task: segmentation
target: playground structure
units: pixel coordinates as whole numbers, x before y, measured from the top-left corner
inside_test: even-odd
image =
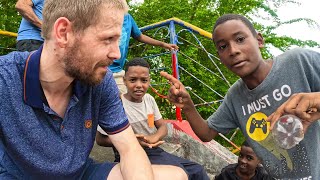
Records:
[[[17,37],[17,33],[10,32],[8,31],[0,30],[0,35],[9,36],[13,37]]]

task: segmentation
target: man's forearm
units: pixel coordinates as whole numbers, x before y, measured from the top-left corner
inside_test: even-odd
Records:
[[[36,26],[40,28],[41,28],[42,22],[37,16],[34,12],[32,8],[32,3],[31,1],[31,5],[29,1],[26,1],[29,3],[25,3],[24,1],[18,1],[15,7],[16,7],[17,11],[27,20]]]
[[[135,136],[131,127],[128,127],[128,128],[120,133],[112,135],[109,136],[109,137],[118,151],[121,157],[120,166],[122,175],[124,179],[130,179],[149,180],[154,178],[153,172],[150,161],[149,160],[145,152],[138,142],[137,138]]]
[[[138,142],[138,146],[130,147],[130,150],[125,154],[119,155],[121,156],[120,165],[121,171],[124,178],[125,179],[137,179],[146,180],[153,179],[153,172],[151,166],[151,164],[145,152],[142,148]],[[133,170],[132,166],[136,168]],[[143,167],[148,167],[147,169]]]

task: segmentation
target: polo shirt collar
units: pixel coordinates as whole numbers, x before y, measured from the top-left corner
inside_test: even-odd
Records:
[[[46,100],[41,86],[39,77],[40,67],[40,61],[41,55],[43,48],[43,46],[42,46],[36,51],[31,52],[26,62],[24,73],[23,85],[24,101],[27,104],[33,107],[43,109],[43,104],[45,104]],[[73,84],[73,92],[75,96],[79,99],[85,93],[88,88],[88,86],[84,84],[77,80],[75,80]]]

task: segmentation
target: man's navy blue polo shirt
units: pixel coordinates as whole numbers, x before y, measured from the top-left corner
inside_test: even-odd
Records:
[[[108,72],[101,84],[93,87],[82,84],[78,81],[74,82],[73,94],[71,98],[63,118],[60,118],[48,105],[40,84],[39,77],[39,67],[42,48],[30,55],[26,52],[14,52],[0,58],[0,135],[1,139],[0,146],[0,179],[7,177],[21,179],[42,179],[50,177],[56,179],[74,179],[79,178],[83,172],[84,167],[94,143],[98,123],[104,130],[110,134],[114,134],[122,131],[128,127],[129,123],[123,109],[119,95],[118,89],[113,79],[111,72]]]

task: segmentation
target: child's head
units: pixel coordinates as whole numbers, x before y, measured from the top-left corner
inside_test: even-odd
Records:
[[[263,59],[260,50],[263,46],[264,42],[262,37],[260,33],[257,33],[252,24],[248,19],[243,16],[235,14],[227,14],[220,17],[216,22],[213,29],[213,41],[216,47],[219,56],[222,63],[229,69],[234,73],[242,78],[252,75],[258,68],[260,64]]]
[[[147,91],[149,87],[150,81],[150,77],[149,73],[150,67],[148,63],[148,62],[141,58],[135,58],[126,63],[125,69],[124,84],[125,84],[127,88],[127,92],[124,96],[129,100],[133,102],[141,102],[143,97]]]
[[[247,175],[254,174],[257,167],[261,162],[257,155],[256,154],[247,142],[246,140],[242,145],[241,148],[240,154],[238,160],[238,165],[236,170],[237,174]]]
[[[217,26],[231,20],[238,20],[242,21],[247,28],[251,31],[252,35],[256,36],[257,34],[257,33],[252,23],[245,17],[241,15],[235,14],[227,14],[223,15],[217,19],[213,28],[213,32],[214,32]]]

